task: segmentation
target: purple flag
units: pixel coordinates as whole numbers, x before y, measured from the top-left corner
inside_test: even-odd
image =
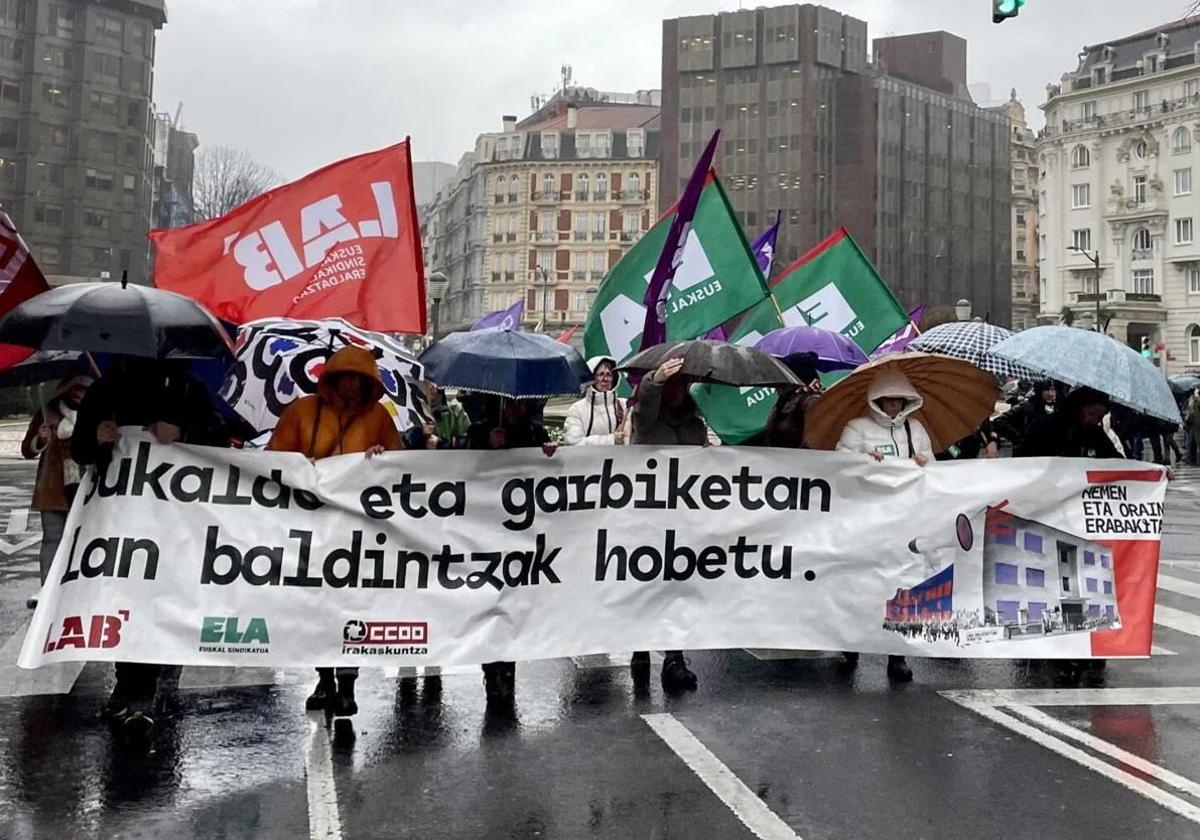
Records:
[[[891,353],[901,352],[920,334],[917,326],[923,317],[926,306],[922,304],[909,312],[909,324],[894,334],[870,355],[872,359]]]
[[[683,251],[695,212],[708,177],[720,133],[719,128],[712,136],[704,151],[698,159],[678,204],[662,250],[643,299],[646,308],[646,312],[640,347],[641,350],[665,342],[666,305],[675,273],[682,261]]]
[[[519,331],[524,312],[525,300],[521,299],[506,309],[487,313],[477,320],[471,328],[472,331],[490,328],[500,328]]]
[[[781,214],[777,211],[776,221],[755,240],[751,248],[765,279],[769,281],[771,273],[781,218]]]

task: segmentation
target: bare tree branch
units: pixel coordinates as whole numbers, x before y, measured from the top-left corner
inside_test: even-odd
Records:
[[[201,221],[220,217],[284,181],[283,177],[268,167],[254,161],[246,150],[223,146],[204,147],[196,156],[193,183],[193,197],[196,221]]]

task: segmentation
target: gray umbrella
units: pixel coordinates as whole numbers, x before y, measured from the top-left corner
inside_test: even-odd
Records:
[[[83,283],[53,288],[21,303],[0,320],[0,342],[43,350],[63,350],[112,353],[157,358],[226,358],[231,356],[229,339],[217,320],[197,302],[181,295],[151,287],[122,283]]]
[[[621,366],[622,371],[638,374],[647,374],[658,368],[663,362],[675,358],[683,358],[684,362],[681,373],[687,380],[739,386],[776,386],[801,384],[795,375],[776,358],[755,349],[717,341],[691,340],[653,346],[635,355]]]

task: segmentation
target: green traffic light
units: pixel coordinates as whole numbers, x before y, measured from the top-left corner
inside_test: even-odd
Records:
[[[1020,10],[1025,4],[1026,0],[993,0],[993,18],[994,22],[1000,22],[1006,19],[1017,16]]]

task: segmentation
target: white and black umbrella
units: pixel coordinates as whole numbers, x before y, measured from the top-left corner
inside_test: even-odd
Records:
[[[963,360],[992,374],[1002,382],[1010,378],[1023,379],[1037,378],[1037,373],[1029,368],[1000,357],[988,355],[993,347],[1012,336],[1012,332],[1004,328],[978,320],[941,324],[930,329],[911,341],[905,350],[944,355]]]

